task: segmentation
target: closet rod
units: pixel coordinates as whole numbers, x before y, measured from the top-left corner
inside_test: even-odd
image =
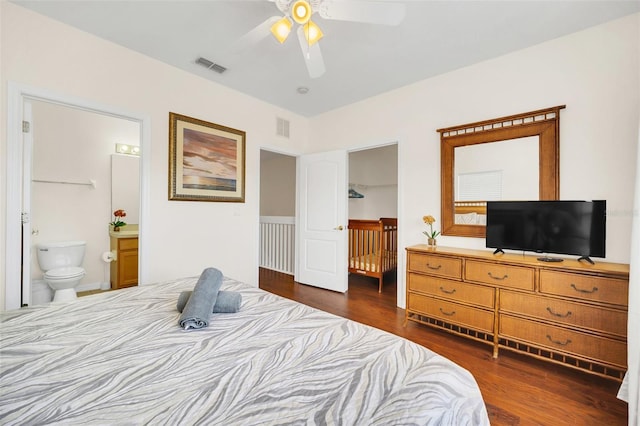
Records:
[[[88,183],[80,182],[60,181],[50,180],[32,179],[32,182],[46,183],[61,184],[79,185],[84,186],[91,186],[94,190],[96,187],[96,181],[92,179],[90,179]]]

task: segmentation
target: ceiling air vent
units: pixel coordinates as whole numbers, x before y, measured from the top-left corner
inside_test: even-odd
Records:
[[[288,138],[289,138],[290,132],[289,134],[290,128],[290,123],[288,120],[281,118],[277,117],[276,131],[276,135],[278,136],[282,136]]]
[[[216,72],[220,74],[224,73],[224,72],[228,69],[207,59],[202,57],[199,57],[196,61],[196,63]]]

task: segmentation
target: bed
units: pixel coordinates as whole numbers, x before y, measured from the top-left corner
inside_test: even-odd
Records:
[[[486,225],[486,201],[454,201],[454,218],[455,224],[480,225]]]
[[[467,370],[417,344],[379,330],[302,305],[225,277],[222,289],[242,292],[241,312],[233,314],[213,314],[208,328],[186,332],[178,327],[176,305],[179,292],[194,288],[197,277],[158,284],[131,288],[83,297],[73,302],[37,306],[1,313],[0,423],[6,425],[65,424],[181,424],[269,425],[276,424],[315,424],[374,425],[405,424],[488,425],[486,409],[475,380]]]
[[[350,219],[348,224],[349,236],[349,272],[377,278],[380,292],[382,293],[384,274],[397,268],[397,218],[381,218],[377,220],[362,220]]]

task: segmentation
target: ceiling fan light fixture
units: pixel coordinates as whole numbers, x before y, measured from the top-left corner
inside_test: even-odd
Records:
[[[320,40],[324,36],[320,28],[313,21],[309,20],[307,24],[304,25],[304,34],[309,46],[311,46]]]
[[[295,22],[301,25],[305,24],[309,21],[312,14],[312,10],[310,4],[305,0],[297,0],[291,8],[291,15]]]
[[[286,16],[279,20],[271,26],[271,32],[273,35],[281,44],[285,42],[292,28],[292,24],[288,17]]]

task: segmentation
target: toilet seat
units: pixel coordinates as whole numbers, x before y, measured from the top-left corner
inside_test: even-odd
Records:
[[[85,273],[84,268],[80,267],[63,267],[61,268],[57,268],[47,271],[44,275],[45,280],[58,280],[78,278],[82,277]]]

